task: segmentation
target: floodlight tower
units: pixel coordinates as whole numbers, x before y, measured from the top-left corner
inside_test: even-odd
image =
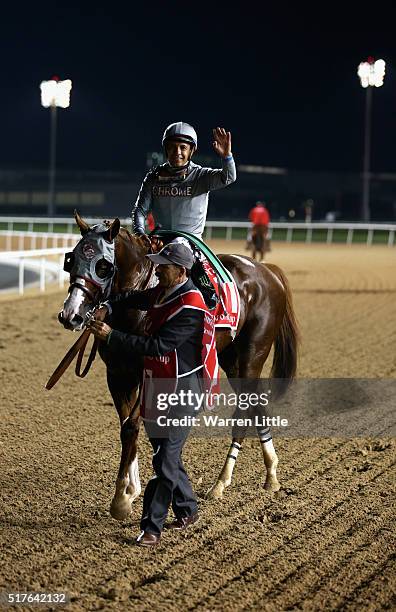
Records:
[[[363,182],[362,197],[362,219],[367,222],[370,221],[370,157],[371,135],[371,118],[372,96],[372,87],[379,87],[383,85],[385,72],[385,61],[381,59],[375,61],[373,57],[369,57],[366,61],[359,64],[358,69],[358,75],[360,79],[361,86],[366,89],[365,125],[364,142]]]
[[[72,86],[71,79],[61,81],[56,75],[51,80],[41,82],[40,86],[41,92],[41,103],[43,107],[51,109],[50,149],[49,185],[47,211],[49,217],[53,217],[55,210],[55,183],[56,161],[56,140],[57,118],[57,107],[66,108],[70,107],[70,93]]]

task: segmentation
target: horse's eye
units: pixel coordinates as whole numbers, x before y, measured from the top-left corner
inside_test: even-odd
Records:
[[[102,279],[104,279],[112,275],[113,271],[113,265],[105,259],[103,258],[98,261],[95,266],[95,272],[98,277]]]

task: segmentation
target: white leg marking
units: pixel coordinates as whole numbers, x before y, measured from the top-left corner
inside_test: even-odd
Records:
[[[264,442],[261,440],[263,456],[265,465],[267,471],[264,486],[265,489],[271,491],[278,491],[280,488],[280,484],[277,478],[276,470],[278,463],[278,459],[273,443],[272,439]]]
[[[131,496],[131,502],[139,496],[141,492],[141,487],[139,473],[138,458],[137,453],[135,458],[130,465],[128,470],[129,476],[129,486],[127,487],[127,491]]]
[[[129,517],[132,512],[132,502],[140,495],[141,491],[138,463],[137,455],[128,468],[128,472],[125,478],[117,479],[116,484],[116,491],[111,503],[110,510],[111,516],[116,519],[121,521]]]
[[[217,481],[207,492],[206,497],[210,499],[218,499],[222,497],[224,489],[231,484],[233,471],[235,466],[235,463],[239,453],[241,446],[239,443],[233,442],[230,448],[224,465],[219,477]]]

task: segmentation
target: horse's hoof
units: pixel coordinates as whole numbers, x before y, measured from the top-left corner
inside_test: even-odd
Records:
[[[132,513],[131,495],[123,495],[113,499],[111,503],[110,509],[110,513],[113,518],[119,521],[122,521],[128,518]]]
[[[205,495],[206,499],[222,499],[223,495],[223,492],[225,487],[223,482],[218,482],[210,488]]]
[[[264,489],[270,492],[276,492],[280,490],[281,486],[279,482],[276,478],[270,477],[271,478],[267,478],[264,484]]]

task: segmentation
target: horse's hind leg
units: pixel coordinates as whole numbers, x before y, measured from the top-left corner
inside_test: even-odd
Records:
[[[234,437],[228,451],[226,459],[222,469],[216,481],[209,489],[206,494],[206,499],[220,499],[223,495],[224,489],[231,484],[232,476],[238,454],[241,448],[243,438],[238,438]],[[231,343],[219,356],[219,363],[221,367],[226,373],[228,378],[237,378],[238,374],[238,355],[235,347],[235,343]]]
[[[210,487],[206,494],[206,499],[221,499],[225,488],[231,484],[234,467],[244,438],[233,438],[224,464],[215,484]]]
[[[131,412],[134,406],[137,396],[137,390],[130,394],[125,391],[114,390],[108,379],[110,389],[120,420],[121,429],[120,433],[121,441],[121,456],[119,469],[116,482],[116,490],[110,506],[110,512],[112,517],[118,520],[125,520],[132,512],[132,502],[141,494],[141,486],[139,476],[137,449],[137,442],[139,430],[138,419]]]
[[[264,485],[264,489],[274,492],[280,490],[280,484],[278,480],[276,471],[278,464],[278,458],[274,447],[270,427],[263,427],[261,428],[257,428],[257,432],[261,445],[265,467],[266,467],[266,477]]]
[[[270,351],[273,340],[272,334],[265,335],[265,329],[274,329],[274,321],[267,320],[263,326],[263,321],[252,321],[245,326],[237,340],[220,355],[220,364],[226,373],[228,378],[236,378],[253,380],[260,378],[262,369]],[[280,489],[280,485],[277,479],[276,471],[278,460],[272,440],[270,428],[259,428],[258,433],[261,444],[266,472],[266,479],[264,485],[265,490],[276,491]],[[244,437],[233,437],[224,465],[215,484],[206,493],[207,498],[221,498],[226,487],[231,484],[233,471]],[[260,330],[259,338],[252,330]]]

